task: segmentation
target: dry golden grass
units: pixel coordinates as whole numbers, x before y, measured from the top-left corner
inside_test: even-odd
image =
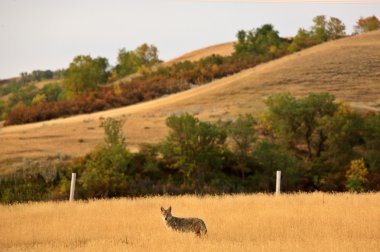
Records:
[[[368,110],[380,110],[380,31],[360,35],[326,43],[241,72],[200,87],[152,101],[113,110],[25,125],[0,128],[0,175],[11,172],[26,158],[39,158],[60,153],[67,154],[71,156],[81,156],[92,150],[103,138],[103,131],[99,127],[99,119],[103,117],[122,117],[127,120],[124,128],[128,144],[131,149],[136,149],[141,143],[156,143],[164,138],[168,131],[165,125],[165,118],[170,115],[186,112],[196,115],[203,120],[232,119],[242,113],[255,113],[265,110],[263,99],[270,95],[281,92],[289,92],[294,95],[305,95],[311,92],[329,92],[333,94],[340,100],[351,104],[357,108]]]
[[[227,56],[231,56],[234,51],[234,42],[226,42],[228,43],[224,43],[211,46],[192,51],[181,56],[170,60],[164,63],[164,65],[168,65],[188,60],[189,61],[196,61],[214,54],[216,55]]]
[[[140,198],[130,199],[101,200],[86,202],[35,203],[6,206],[0,206],[0,251],[7,251],[211,251],[346,251],[380,251],[380,193],[358,194],[330,194],[314,193],[312,194],[296,194],[276,196],[264,194],[228,196],[208,196],[201,198],[193,196]],[[187,217],[196,216],[205,220],[208,230],[208,236],[202,240],[192,234],[180,233],[166,229],[160,215],[160,205],[167,207],[171,205],[175,216]]]

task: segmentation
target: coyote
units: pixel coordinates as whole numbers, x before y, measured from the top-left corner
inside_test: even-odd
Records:
[[[177,231],[188,232],[195,232],[196,235],[200,237],[208,232],[207,231],[206,226],[204,222],[204,221],[198,218],[180,218],[172,216],[171,211],[171,206],[166,210],[162,207],[161,206],[161,211],[163,219],[167,226],[167,227]]]

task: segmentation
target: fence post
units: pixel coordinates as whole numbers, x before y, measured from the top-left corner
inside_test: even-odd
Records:
[[[70,201],[74,201],[75,188],[76,174],[77,173],[72,173],[71,183],[70,194]]]
[[[280,191],[281,183],[281,171],[277,171],[276,174],[276,195],[279,195],[281,190]]]

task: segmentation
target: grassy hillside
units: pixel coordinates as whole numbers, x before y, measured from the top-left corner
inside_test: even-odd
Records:
[[[179,251],[336,251],[378,251],[380,244],[380,217],[378,213],[380,198],[380,193],[364,194],[329,194],[315,193],[274,196],[265,194],[225,196],[208,196],[199,198],[194,196],[167,197],[155,197],[132,199],[101,200],[85,202],[53,202],[0,206],[0,250],[19,251]],[[160,214],[160,206],[167,207],[171,204],[173,216],[202,218],[205,222],[208,230],[208,237],[200,239],[192,234],[177,233],[166,228]]]
[[[226,42],[228,43],[223,43],[192,51],[176,58],[170,60],[164,63],[164,65],[168,65],[188,60],[189,61],[196,61],[209,56],[214,55],[212,54],[223,56],[227,56],[231,55],[234,51],[234,42]]]
[[[122,117],[126,119],[125,130],[127,141],[131,149],[136,149],[141,143],[154,143],[162,139],[168,133],[164,123],[166,116],[187,112],[197,115],[202,119],[211,120],[235,118],[238,114],[248,112],[259,112],[265,109],[263,99],[269,95],[281,92],[289,92],[294,95],[304,95],[310,92],[329,92],[335,95],[340,100],[347,102],[360,109],[371,110],[378,110],[380,106],[380,87],[379,83],[380,71],[380,32],[378,31],[326,43],[259,66],[240,73],[185,92],[148,102],[113,110],[25,125],[0,128],[0,141],[2,146],[0,153],[1,173],[6,173],[10,171],[25,158],[34,158],[64,154],[72,156],[81,156],[93,149],[95,145],[103,139],[103,132],[99,127],[99,119],[107,117]]]

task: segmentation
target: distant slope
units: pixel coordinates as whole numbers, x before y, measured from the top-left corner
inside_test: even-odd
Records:
[[[0,79],[0,86],[9,84],[10,83],[19,79],[21,78],[19,77],[14,77],[12,78],[4,79]]]
[[[224,56],[228,56],[232,54],[234,52],[234,48],[233,46],[234,42],[226,42],[228,43],[224,43],[211,46],[193,51],[185,54],[181,56],[170,60],[164,63],[165,65],[170,64],[172,64],[188,60],[189,61],[195,61],[208,56],[211,56],[212,54]]]
[[[178,114],[186,112],[195,114],[204,120],[233,119],[240,113],[255,113],[265,110],[263,99],[270,95],[281,92],[289,92],[294,95],[305,95],[311,92],[329,92],[333,94],[339,99],[350,103],[359,108],[375,110],[380,109],[380,31],[378,31],[326,43],[244,71],[238,74],[215,81],[209,84],[180,93],[152,101],[117,109],[90,114],[25,125],[0,128],[0,163],[16,164],[26,157],[40,157],[62,153],[74,156],[82,155],[92,150],[96,144],[103,140],[103,131],[99,127],[100,118],[111,117],[125,117],[126,123],[124,128],[129,146],[133,149],[137,147],[142,143],[155,143],[164,138],[168,131],[165,125],[165,118],[172,114]],[[8,171],[0,168],[0,173]]]
[[[228,43],[224,43],[211,46],[193,51],[190,52],[183,55],[167,61],[161,63],[159,66],[169,66],[169,65],[185,61],[196,61],[203,58],[213,55],[213,54],[223,56],[227,56],[231,55],[235,51],[234,50],[233,46],[234,42],[226,42]],[[114,81],[114,82],[111,83],[119,83],[131,81],[134,78],[141,76],[140,72],[134,74],[130,75]]]

